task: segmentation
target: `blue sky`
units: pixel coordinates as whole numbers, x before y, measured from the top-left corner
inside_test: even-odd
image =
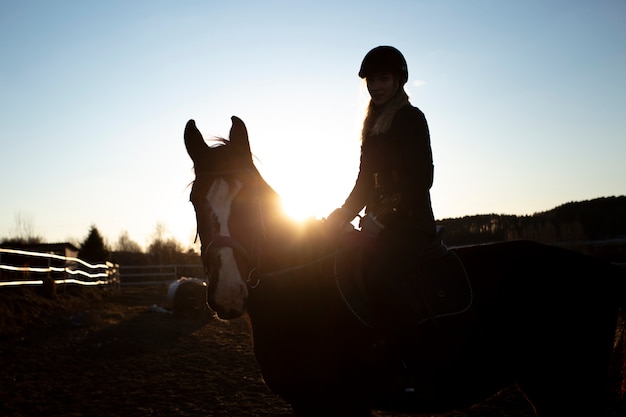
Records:
[[[413,104],[423,109],[430,125],[436,179],[431,192],[436,219],[488,213],[528,215],[568,202],[626,193],[626,3],[622,0],[578,1],[360,1],[356,2],[238,1],[0,1],[0,6],[0,239],[14,235],[18,216],[29,221],[35,233],[48,241],[82,241],[93,223],[112,245],[123,231],[143,246],[150,242],[158,224],[185,245],[191,244],[196,226],[187,185],[193,180],[192,165],[184,148],[182,134],[187,119],[194,118],[206,137],[228,135],[231,114],[241,117],[248,127],[252,149],[263,177],[281,194],[289,211],[299,215],[325,215],[344,202],[358,171],[359,134],[367,93],[357,73],[363,55],[376,45],[394,45],[404,53],[410,69],[406,88]]]

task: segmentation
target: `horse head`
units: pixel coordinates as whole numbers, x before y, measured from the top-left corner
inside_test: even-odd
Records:
[[[201,243],[202,260],[209,279],[207,290],[207,302],[220,318],[225,319],[237,318],[245,313],[248,294],[248,285],[253,281],[256,270],[255,254],[258,250],[258,238],[253,230],[260,230],[257,223],[262,222],[257,193],[260,176],[254,165],[248,139],[247,129],[240,119],[233,116],[229,139],[217,139],[216,146],[208,146],[192,119],[185,126],[184,138],[187,151],[194,164],[196,178],[193,184],[190,198],[196,212],[197,228]]]

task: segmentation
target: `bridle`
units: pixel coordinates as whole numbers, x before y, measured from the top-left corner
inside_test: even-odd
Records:
[[[260,278],[258,274],[261,256],[260,243],[261,239],[267,240],[265,229],[265,223],[259,197],[255,195],[256,204],[258,208],[258,213],[259,231],[255,237],[255,249],[252,253],[246,249],[246,247],[237,240],[231,236],[225,236],[220,234],[214,235],[210,241],[202,251],[201,257],[205,272],[209,281],[213,274],[209,260],[211,253],[223,248],[230,248],[244,259],[247,265],[250,266],[245,282],[248,288],[256,288],[260,282]],[[196,177],[214,177],[245,173],[252,173],[251,169],[234,169],[214,172],[200,173],[196,174]],[[200,230],[198,230],[196,235],[200,234]]]
[[[229,236],[216,235],[209,243],[204,250],[202,256],[202,260],[205,272],[210,281],[212,274],[208,259],[212,251],[216,251],[222,248],[229,247],[244,257],[247,265],[252,265],[249,270],[245,281],[247,286],[250,288],[256,288],[260,282],[260,279],[257,274],[259,261],[258,256],[256,265],[254,267],[253,258],[243,245],[241,244],[235,239]],[[253,276],[256,276],[256,282],[252,285]]]

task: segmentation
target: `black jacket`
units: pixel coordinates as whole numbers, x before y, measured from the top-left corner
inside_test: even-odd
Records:
[[[426,244],[435,240],[435,225],[429,192],[433,181],[433,165],[428,126],[424,115],[419,109],[409,104],[397,111],[390,127],[384,134],[367,136],[361,146],[360,170],[354,187],[343,207],[351,214],[356,215],[364,206],[367,213],[378,215],[385,207],[389,208],[388,200],[399,195],[399,201],[393,205],[395,210],[386,215],[381,215],[381,222],[385,225],[386,233],[409,233]]]

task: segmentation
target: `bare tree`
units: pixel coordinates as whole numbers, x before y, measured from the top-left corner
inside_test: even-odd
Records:
[[[35,234],[34,221],[32,216],[22,211],[18,211],[15,215],[15,221],[13,235],[10,240],[26,244],[35,243],[40,243],[44,240],[42,237]]]
[[[140,245],[129,237],[128,231],[123,230],[118,238],[117,242],[115,246],[115,250],[121,252],[132,252],[139,253],[143,251]]]
[[[159,221],[158,221],[155,228],[155,232],[153,235],[153,242],[161,242],[165,240],[165,236],[167,232],[167,226],[163,223]]]
[[[167,264],[185,263],[184,254],[185,253],[182,244],[172,237],[167,237],[167,226],[159,221],[156,226],[152,241],[148,246],[146,252],[152,259],[153,263],[162,265]]]

